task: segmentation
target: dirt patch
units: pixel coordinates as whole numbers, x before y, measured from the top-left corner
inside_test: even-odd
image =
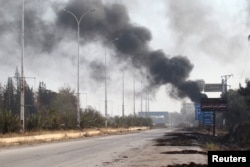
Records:
[[[238,144],[230,142],[229,138],[227,134],[228,133],[218,133],[214,136],[208,133],[194,129],[181,129],[183,130],[176,131],[172,133],[168,133],[163,136],[160,138],[155,140],[155,144],[154,146],[166,147],[167,146],[171,147],[178,146],[188,146],[190,147],[195,146],[199,146],[202,150],[203,151],[197,150],[191,150],[187,149],[179,150],[179,148],[176,150],[166,151],[160,153],[162,154],[168,155],[175,154],[181,154],[182,159],[184,155],[190,155],[188,154],[199,155],[203,155],[207,156],[207,151],[228,150],[247,150],[249,149],[249,145],[242,147],[239,142]],[[205,164],[201,164],[194,161],[195,162],[185,163],[173,163],[173,165],[162,166],[164,167],[199,167],[208,166]],[[247,142],[243,143],[246,144]],[[176,158],[179,159],[181,158]]]
[[[167,134],[160,138],[155,140],[156,143],[155,146],[199,146],[206,150],[206,151],[225,150],[241,150],[242,148],[237,147],[234,143],[229,143],[227,139],[225,134],[221,134],[216,136],[212,136],[212,135],[205,132],[193,130],[193,131],[189,129],[187,130],[182,130]]]
[[[200,146],[199,140],[197,136],[191,132],[176,131],[168,132],[170,131],[167,127],[164,135],[163,133],[162,136],[157,139],[153,139],[142,147],[136,148],[132,148],[129,150],[116,157],[111,161],[102,163],[104,167],[142,167],[140,166],[150,167],[205,167],[207,162],[207,152],[203,150]]]
[[[174,163],[161,167],[203,167],[207,166],[204,161],[202,163],[198,162],[200,161],[188,162],[197,156],[203,156],[203,158],[207,156],[207,151],[205,148],[205,144],[207,140],[211,141],[215,141],[215,139],[210,136],[208,136],[208,134],[201,133],[193,131],[194,132],[190,131],[179,130],[171,133],[167,133],[163,136],[162,137],[155,140],[155,145],[153,146],[157,146],[163,148],[168,148],[168,151],[160,152],[160,154],[166,155]],[[177,155],[174,154],[181,154],[181,158]],[[192,148],[190,149],[185,149],[187,148]],[[171,155],[176,155],[174,156],[169,156]]]
[[[162,138],[156,139],[157,144],[154,146],[199,146],[199,143],[197,142],[198,138],[197,135],[190,133],[182,133],[174,132],[176,133],[172,133],[164,135]]]
[[[180,151],[171,151],[161,152],[161,154],[200,154],[207,155],[207,152],[203,151],[193,150],[182,150]]]
[[[207,165],[203,164],[197,164],[193,162],[192,162],[188,164],[183,164],[171,165],[165,166],[168,167],[207,167]]]
[[[114,167],[112,166],[127,167],[129,166],[132,167],[146,166],[151,167],[207,167],[207,151],[224,150],[240,150],[233,145],[227,142],[225,138],[225,133],[218,133],[219,131],[217,129],[217,134],[218,135],[214,136],[206,131],[202,131],[198,129],[174,129],[176,130],[169,133],[167,129],[164,135],[156,139],[153,140],[142,148],[133,149],[115,158],[110,162],[103,163],[103,166]]]

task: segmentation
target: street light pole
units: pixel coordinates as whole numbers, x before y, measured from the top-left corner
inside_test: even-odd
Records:
[[[142,111],[143,109],[143,94],[142,89],[143,91],[143,84],[141,79],[141,93],[140,91],[141,99],[141,112],[144,112]]]
[[[107,65],[106,60],[106,46],[105,49],[105,116],[107,120],[107,107],[108,109],[107,102],[107,70],[106,63]],[[107,47],[113,42],[119,40],[119,38],[116,38],[112,40],[107,43]],[[105,122],[105,126],[107,126],[107,122]]]
[[[80,39],[79,41],[80,33],[80,24],[83,17],[96,10],[97,9],[93,8],[82,14],[80,18],[78,19],[75,14],[70,11],[69,11],[65,9],[62,10],[68,13],[74,17],[77,23],[77,27],[78,37],[77,35],[78,48],[77,65],[77,126],[80,127],[80,101],[79,84],[79,67],[80,55],[79,57],[80,53]]]
[[[22,46],[21,63],[21,76],[20,93],[20,120],[21,128],[21,132],[24,132],[25,130],[25,113],[24,108],[25,108],[24,104],[25,106],[24,97],[24,67],[23,63],[24,59],[24,0],[22,0],[22,35],[21,40]]]
[[[87,93],[83,93],[81,94],[85,94],[85,100],[86,108],[87,110],[87,105],[88,107],[87,102]]]
[[[135,107],[135,73],[133,73],[133,108],[134,116],[136,116]]]
[[[122,70],[122,117],[124,117],[124,109],[125,111],[124,106],[124,70]]]

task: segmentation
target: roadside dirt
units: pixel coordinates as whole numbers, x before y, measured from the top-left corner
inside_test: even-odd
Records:
[[[95,136],[106,135],[110,135],[128,133],[134,132],[142,130],[146,130],[149,128],[147,127],[133,127],[129,128],[111,128],[91,129],[87,129],[80,131],[57,131],[53,132],[49,131],[37,132],[32,132],[21,134],[16,134],[4,135],[0,136],[0,147],[9,147],[22,145],[26,145],[37,144],[56,141],[61,141],[65,140],[81,138]]]
[[[207,151],[211,150],[231,150],[236,147],[230,145],[224,144],[224,139],[220,135],[215,137],[210,134],[197,131],[193,129],[180,129],[171,133],[164,134],[162,137],[152,141],[148,144],[140,148],[134,148],[113,159],[113,161],[109,162],[104,162],[102,166],[109,167],[207,167]]]

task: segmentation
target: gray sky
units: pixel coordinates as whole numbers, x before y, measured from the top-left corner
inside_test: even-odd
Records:
[[[237,89],[240,82],[244,85],[245,79],[250,77],[249,58],[249,44],[248,40],[250,21],[250,6],[248,0],[191,0],[187,1],[181,0],[115,0],[98,1],[56,0],[45,1],[33,0],[25,0],[25,51],[24,68],[26,77],[36,77],[36,89],[40,80],[44,81],[49,89],[56,91],[63,86],[69,86],[76,90],[77,66],[77,31],[74,18],[62,11],[63,8],[77,12],[82,13],[94,7],[96,11],[84,17],[81,23],[80,76],[80,88],[81,92],[87,93],[88,99],[87,103],[104,113],[104,54],[106,48],[108,71],[108,98],[109,102],[108,111],[114,115],[121,114],[122,94],[122,69],[125,74],[125,110],[126,114],[132,113],[133,77],[135,73],[135,85],[137,94],[136,103],[136,111],[140,110],[140,99],[141,79],[145,86],[150,87],[151,93],[150,109],[156,111],[179,111],[181,103],[190,101],[185,92],[175,93],[175,98],[169,98],[169,94],[181,90],[188,81],[203,80],[207,83],[220,83],[222,75],[234,74],[228,81],[232,88]],[[8,77],[12,77],[17,66],[20,70],[21,50],[20,46],[21,18],[21,0],[0,0],[1,7],[0,12],[1,16],[0,23],[0,58],[1,70],[0,83],[5,85]],[[117,36],[123,38],[114,45],[106,46],[107,41]],[[162,59],[167,70],[160,68],[155,58]],[[85,96],[81,94],[82,108],[86,105]],[[134,43],[124,45],[125,39],[132,39]],[[27,79],[30,86],[34,85],[33,80]],[[208,94],[208,96],[218,96],[218,94]]]

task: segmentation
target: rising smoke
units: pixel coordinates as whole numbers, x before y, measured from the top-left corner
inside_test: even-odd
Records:
[[[50,53],[58,47],[58,43],[68,36],[65,34],[59,34],[67,30],[75,32],[76,28],[76,22],[72,16],[62,10],[64,8],[74,13],[78,18],[85,12],[93,8],[97,9],[96,11],[83,18],[85,23],[80,25],[81,38],[82,36],[85,42],[88,41],[92,41],[97,38],[101,40],[104,46],[109,41],[118,37],[121,38],[115,42],[113,48],[120,61],[128,60],[136,69],[142,69],[150,77],[147,77],[150,89],[156,89],[165,84],[172,84],[177,90],[176,94],[181,98],[188,97],[194,101],[198,101],[201,96],[202,98],[201,88],[198,81],[189,81],[188,79],[189,75],[193,68],[192,64],[187,57],[181,56],[176,56],[172,57],[159,50],[153,50],[148,46],[152,38],[151,32],[145,27],[132,24],[130,21],[127,9],[124,5],[115,3],[104,3],[99,0],[71,0],[64,4],[63,2],[53,4],[53,9],[56,14],[55,17],[56,21],[50,22],[43,21],[43,14],[48,4],[42,1],[40,2],[36,1],[37,6],[27,3],[25,10],[25,37],[26,45],[41,53],[45,52]],[[12,18],[8,18],[7,12],[3,7],[0,11],[3,17],[0,21],[1,30],[0,31],[0,35],[7,31],[8,25],[17,22],[21,25],[20,16],[21,11],[13,11]],[[92,70],[90,75],[97,81],[103,80],[103,75],[99,72],[103,70],[103,65],[99,62],[91,62],[89,66]],[[14,0],[4,1],[0,4],[3,6],[12,5],[16,5]],[[20,27],[14,27],[13,33],[17,28],[20,33]],[[63,7],[60,10],[57,6]]]
[[[25,27],[25,43],[26,47],[29,47],[39,53],[44,52],[51,52],[56,46],[59,40],[59,36],[57,33],[57,28],[55,27],[55,23],[49,22],[45,22],[43,19],[43,15],[47,8],[48,3],[41,1],[25,1],[25,10],[24,14],[25,20],[24,19]],[[17,37],[16,41],[21,41],[20,37],[21,31],[22,11],[21,0],[18,4],[16,0],[9,0],[7,1],[1,2],[1,7],[0,11],[1,17],[0,25],[1,29],[0,30],[0,34],[9,34],[7,33],[13,34]]]
[[[225,26],[224,21],[228,21],[230,25],[234,29],[240,29],[238,23],[242,21],[242,18],[244,9],[241,10],[242,13],[239,13],[235,15],[232,20],[227,20],[224,14],[218,16],[216,6],[213,1],[202,1],[192,0],[186,1],[178,0],[170,1],[172,0],[167,0],[166,5],[167,9],[166,16],[168,19],[168,27],[172,32],[172,34],[175,34],[176,46],[181,50],[190,50],[190,43],[194,44],[192,50],[198,54],[194,56],[205,54],[219,62],[224,65],[232,61],[236,61],[230,57],[233,55],[237,55],[244,49],[241,45],[242,41],[242,34],[246,35],[241,30],[238,32],[233,30],[231,31],[228,26]],[[227,10],[234,10],[229,8],[230,4],[223,1],[219,4]],[[238,7],[243,6],[242,1],[238,1],[234,4]],[[245,2],[248,4],[248,1]],[[230,11],[231,15],[232,11]],[[200,54],[197,52],[201,52]]]
[[[86,39],[90,40],[96,36],[101,37],[104,42],[115,39],[118,35],[120,39],[115,43],[115,49],[121,59],[130,60],[135,67],[140,68],[144,68],[150,77],[149,78],[150,88],[157,88],[162,85],[170,83],[177,88],[178,96],[182,98],[184,97],[188,97],[193,101],[198,101],[203,96],[201,93],[201,88],[198,82],[194,81],[186,81],[193,67],[193,66],[187,57],[180,56],[170,57],[160,50],[155,51],[151,50],[148,44],[151,39],[151,33],[147,28],[133,25],[129,21],[128,13],[125,7],[120,4],[104,4],[100,1],[96,0],[92,1],[84,1],[74,0],[65,5],[65,9],[69,10],[74,13],[79,18],[83,11],[87,11],[92,8],[96,8],[99,10],[85,18],[85,24],[81,24],[81,35]],[[61,27],[68,27],[75,28],[76,24],[72,17],[63,11],[58,13],[57,25]],[[92,64],[94,65],[99,68],[101,66],[96,66],[98,64]]]

